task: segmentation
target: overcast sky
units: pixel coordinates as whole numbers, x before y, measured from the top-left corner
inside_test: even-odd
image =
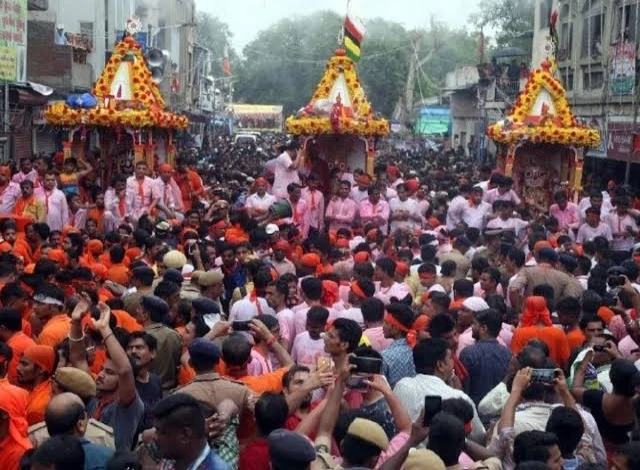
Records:
[[[288,16],[309,14],[318,10],[331,9],[341,14],[345,13],[347,0],[195,0],[198,10],[210,13],[228,24],[233,35],[233,46],[239,51],[256,37],[257,32]],[[403,24],[406,28],[427,27],[431,15],[453,27],[465,27],[470,13],[474,12],[480,0],[351,0],[351,11],[362,18],[382,17]]]

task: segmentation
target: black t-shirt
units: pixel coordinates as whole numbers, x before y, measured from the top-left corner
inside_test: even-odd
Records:
[[[583,399],[584,405],[589,408],[597,424],[603,439],[615,445],[620,445],[629,441],[629,434],[633,427],[633,422],[626,425],[615,425],[610,423],[604,415],[603,410],[603,402],[604,392],[600,390],[588,390],[584,392]]]
[[[153,417],[152,415],[155,404],[162,399],[162,383],[159,376],[150,373],[148,383],[143,383],[137,380],[136,381],[136,389],[144,405],[144,415],[137,432],[140,432],[153,427]]]

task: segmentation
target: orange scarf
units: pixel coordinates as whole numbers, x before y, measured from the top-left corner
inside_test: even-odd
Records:
[[[104,233],[104,209],[101,210],[96,208],[94,208],[90,210],[88,214],[88,218],[91,218],[96,220],[99,233]]]
[[[406,338],[407,342],[411,348],[414,348],[417,342],[417,334],[416,330],[412,328],[408,328],[401,323],[392,315],[388,313],[385,313],[384,318],[384,322],[385,322],[396,328],[400,331],[406,334]]]
[[[27,207],[34,204],[35,200],[35,196],[33,195],[28,199],[24,199],[26,198],[20,197],[17,201],[14,210],[14,214],[21,216],[23,215],[26,208]]]

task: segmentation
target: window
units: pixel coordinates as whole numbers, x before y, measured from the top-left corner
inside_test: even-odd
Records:
[[[618,8],[618,14],[616,20],[616,34],[614,42],[626,40],[632,42],[636,42],[637,37],[640,36],[639,30],[640,26],[637,22],[639,18],[639,14],[640,3],[636,2],[635,3],[626,5]]]
[[[602,88],[604,81],[604,76],[602,71],[591,71],[590,73],[588,68],[583,68],[583,90],[597,90]]]
[[[560,79],[564,86],[567,91],[572,91],[574,84],[574,79],[573,70],[570,68],[563,68],[559,70]]]
[[[572,54],[573,34],[573,23],[569,13],[569,5],[564,5],[562,8],[560,18],[561,23],[560,30],[558,57],[559,61],[567,60],[571,59]]]
[[[604,11],[602,13],[590,14],[583,19],[583,28],[581,54],[581,58],[591,57],[595,59],[600,59],[602,55],[602,35],[604,28],[605,16]]]

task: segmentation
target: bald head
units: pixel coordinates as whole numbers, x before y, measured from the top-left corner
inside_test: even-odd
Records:
[[[83,437],[86,426],[85,422],[86,418],[85,406],[82,400],[78,395],[69,392],[56,395],[50,401],[45,412],[45,422],[50,436],[70,434]]]

